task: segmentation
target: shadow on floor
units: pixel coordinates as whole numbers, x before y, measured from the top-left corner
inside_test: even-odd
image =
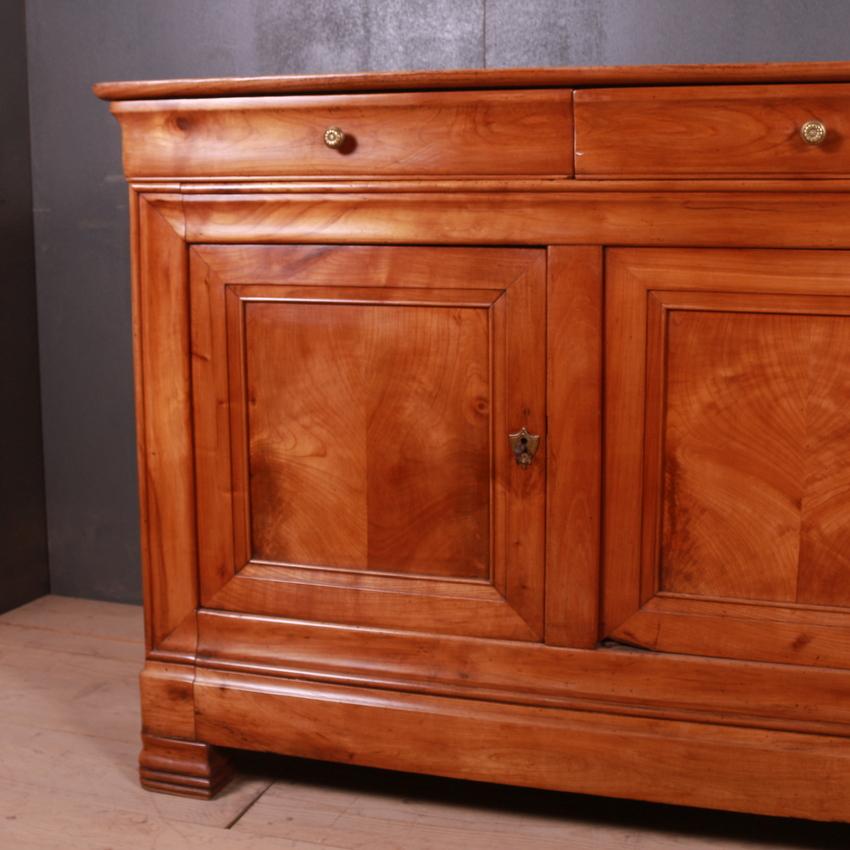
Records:
[[[850,850],[850,824],[820,823],[796,819],[759,816],[515,787],[403,773],[265,754],[233,752],[238,769],[249,773],[258,772],[283,779],[296,779],[301,784],[404,799],[415,799],[435,803],[479,808],[485,818],[488,811],[533,816],[565,819],[582,825],[656,831],[681,837],[708,838],[755,845],[802,850]]]

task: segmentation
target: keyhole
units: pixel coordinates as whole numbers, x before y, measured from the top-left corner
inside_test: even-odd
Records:
[[[526,468],[531,464],[534,453],[536,450],[539,437],[528,433],[524,426],[520,431],[509,435],[511,449],[514,452],[516,461],[521,467]]]

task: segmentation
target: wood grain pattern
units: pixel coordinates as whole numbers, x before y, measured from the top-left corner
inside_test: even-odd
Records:
[[[611,637],[623,643],[663,652],[683,653],[749,661],[754,660],[790,665],[807,665],[848,670],[850,655],[850,619],[845,611],[802,609],[803,616],[796,616],[801,609],[767,605],[739,605],[736,600],[725,600],[658,595],[647,602],[622,624],[611,631]]]
[[[550,647],[528,642],[405,633],[400,630],[358,628],[311,623],[221,611],[201,611],[198,664],[213,669],[446,696],[644,716],[843,735],[850,733],[850,684],[846,671],[821,667],[795,667],[785,664],[752,663],[605,647],[591,650]]]
[[[549,423],[546,626],[546,643],[557,645],[594,647],[599,639],[599,582],[601,522],[602,346],[602,250],[597,247],[550,248],[548,250],[548,351],[547,362]]]
[[[610,326],[629,346],[611,341],[609,456],[610,489],[606,595],[607,633],[626,642],[671,651],[847,667],[850,651],[847,613],[836,608],[846,598],[841,581],[849,521],[834,508],[850,491],[846,458],[850,418],[843,412],[847,389],[845,370],[829,365],[847,344],[850,300],[843,296],[850,274],[847,254],[670,251],[611,252],[609,266]],[[794,606],[821,601],[837,613],[813,611],[805,622],[793,617]],[[771,603],[747,608],[726,605],[736,598]],[[822,588],[820,597],[800,595],[797,586]],[[824,500],[834,507],[820,513]]]
[[[823,248],[850,247],[850,201],[845,194],[811,191],[803,197],[797,192],[632,192],[622,184],[611,184],[618,188],[600,192],[525,193],[521,192],[427,193],[404,192],[363,195],[355,193],[246,193],[223,195],[188,194],[183,197],[188,240],[194,243],[421,244],[535,245],[562,244],[667,245]]]
[[[641,549],[643,516],[642,512],[644,391],[646,379],[646,350],[647,346],[646,293],[650,284],[638,285],[631,273],[631,254],[608,249],[605,254],[605,326],[604,431],[602,582],[602,635],[609,635],[641,607],[642,597]]]
[[[808,438],[805,444],[805,475],[801,509],[801,534],[796,598],[799,603],[850,606],[850,512],[847,505],[850,492],[850,421],[846,403],[850,395],[850,315],[822,318],[812,327],[806,412]]]
[[[480,290],[507,289],[537,258],[538,252],[532,248],[504,250],[466,246],[440,252],[439,275],[435,276],[433,257],[428,251],[403,245],[346,245],[344,251],[335,245],[293,244],[285,248],[255,245],[249,252],[239,245],[217,244],[213,245],[193,245],[192,254],[213,266],[216,274],[230,284],[257,284],[258,267],[262,270],[263,282],[293,286],[339,286],[342,280],[350,288],[399,287],[415,289]],[[187,233],[190,242],[205,242],[194,238]]]
[[[142,366],[141,301],[141,272],[140,217],[141,193],[131,185],[128,190],[129,236],[131,257],[130,280],[130,292],[132,339],[134,419],[136,435],[135,443],[140,533],[139,538],[140,558],[142,565],[142,587],[143,599],[152,599],[151,571],[143,565],[151,563],[150,546],[152,542],[147,525],[147,499],[146,476],[140,473],[146,468],[144,405],[144,375]],[[144,605],[145,631],[145,651],[150,651],[154,641],[153,605]]]
[[[812,471],[816,478],[836,468],[845,479],[849,471],[840,459],[849,446],[826,442],[808,417],[808,407],[836,406],[837,399],[813,393],[811,377],[831,373],[831,362],[821,359],[812,342],[843,336],[847,319],[796,315],[672,311],[668,317],[668,356],[666,369],[665,480],[660,587],[666,591],[706,596],[796,601],[799,569],[815,569],[832,558],[804,561],[800,549],[823,534],[828,552],[831,541],[823,528],[812,524],[803,533],[803,504],[811,499],[807,486],[808,448],[823,456],[823,466]],[[833,544],[839,553],[842,549],[840,536]]]
[[[269,293],[268,300],[234,304],[228,336],[233,348],[244,348],[245,385],[239,388],[248,405],[246,429],[250,499],[250,559],[305,565],[326,565],[352,569],[369,569],[368,452],[368,424],[375,412],[369,409],[369,350],[374,340],[360,336],[371,331],[362,309],[310,303],[273,302]]]
[[[799,333],[807,330],[797,317],[678,311],[665,317],[669,339],[665,375],[667,389],[664,460],[664,513],[660,585],[663,590],[707,596],[776,600],[794,600],[799,536],[799,511],[803,466],[799,443],[805,428],[804,414],[807,361]]]
[[[850,93],[850,85],[819,85],[678,87],[642,89],[605,89],[575,92],[576,150],[576,172],[578,176],[654,177],[755,176],[773,175],[823,177],[847,175],[850,164],[846,141],[850,126],[846,116]],[[815,118],[827,126],[827,137],[821,145],[808,144],[799,135],[800,126]]]
[[[537,592],[536,609],[528,611],[518,610],[525,597],[515,600],[506,599],[504,592],[487,583],[406,576],[402,578],[351,571],[293,568],[250,563],[205,603],[212,608],[288,618],[302,618],[315,622],[346,623],[379,628],[404,629],[415,632],[462,635],[525,641],[542,639],[538,612],[542,611],[542,568],[540,581],[528,587]]]
[[[142,733],[161,737],[193,740],[195,736],[195,725],[193,695],[194,669],[191,665],[163,663],[148,660],[140,676],[139,685],[142,716]]]
[[[523,471],[512,462],[506,434],[524,421],[532,432],[545,433],[544,257],[539,251],[296,247],[194,248],[192,254],[195,408],[202,585],[206,604],[233,609],[355,623],[532,639],[542,632],[545,463]],[[317,535],[331,517],[334,526]]]
[[[134,177],[310,176],[349,175],[572,175],[572,92],[543,90],[539,91],[431,92],[310,97],[224,98],[118,103],[111,107],[122,126],[125,174]],[[347,138],[339,150],[329,148],[322,137],[329,126],[340,126]]]
[[[109,82],[98,83],[93,88],[96,95],[104,100],[127,100],[184,97],[267,95],[282,93],[346,92],[403,90],[521,88],[552,86],[559,87],[709,83],[807,82],[850,81],[850,62],[809,62],[796,63],[707,64],[508,69],[489,69],[317,75]]]
[[[547,414],[546,399],[546,258],[541,251],[494,305],[494,339],[491,347],[495,380],[499,381],[499,361],[503,362],[506,385],[504,392],[494,398],[492,472],[496,483],[494,505],[501,503],[506,521],[503,527],[495,524],[494,547],[504,547],[505,556],[496,559],[494,566],[494,585],[529,625],[533,633],[542,639],[544,630],[546,495]],[[505,450],[505,435],[525,426],[530,433],[540,436],[538,454],[530,466],[524,468],[517,464],[509,446]],[[497,341],[502,338],[508,342],[505,346]]]
[[[247,372],[245,390],[249,399],[248,429],[251,484],[253,559],[390,572],[486,578],[490,571],[490,411],[489,311],[459,307],[402,306],[259,301],[244,305]],[[316,534],[322,517],[333,518]]]
[[[179,199],[162,195],[155,201],[140,197],[137,255],[139,279],[134,304],[135,349],[137,360],[137,413],[144,454],[139,472],[143,500],[141,507],[145,585],[150,615],[148,646],[175,660],[191,660],[196,640],[194,616],[197,605],[195,514],[188,324],[189,314],[186,252]]]
[[[232,777],[232,765],[224,752],[207,744],[143,734],[143,750],[140,755],[140,775],[142,784],[146,789],[182,796],[210,800]]]
[[[850,743],[843,738],[670,722],[659,726],[656,721],[463,700],[459,701],[384,691],[269,680],[262,677],[200,670],[196,690],[199,728],[205,739],[226,746],[250,746],[351,763],[421,770],[442,775],[491,781],[510,776],[511,783],[710,807],[824,819],[843,816],[850,802],[847,789],[850,778]],[[693,762],[700,764],[700,782],[693,782]],[[767,791],[764,776],[772,777]]]

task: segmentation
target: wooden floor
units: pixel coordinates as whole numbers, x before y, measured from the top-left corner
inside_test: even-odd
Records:
[[[241,850],[557,850],[701,850],[783,848],[850,848],[850,827],[735,815],[446,780],[248,754],[240,758],[240,778],[213,802],[192,801],[141,791],[136,778],[138,739],[137,676],[142,661],[141,612],[138,607],[49,596],[0,617],[0,850],[186,850],[190,848]]]

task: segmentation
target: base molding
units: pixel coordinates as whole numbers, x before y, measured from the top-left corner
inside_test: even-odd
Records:
[[[143,747],[139,757],[139,765],[141,785],[148,790],[203,799],[210,799],[229,782],[233,775],[233,771],[229,756],[218,748],[206,743],[142,734]]]
[[[847,670],[634,651],[625,647],[584,649],[551,646],[528,641],[502,641],[310,622],[232,612],[200,609],[197,666],[216,670],[468,699],[599,712],[850,737],[850,676]],[[161,677],[151,676],[150,686],[171,680],[172,664]],[[178,737],[195,737],[176,732],[170,719],[167,730],[148,730]],[[191,695],[185,716],[195,729]]]
[[[292,679],[285,677],[193,667],[193,687],[185,694],[185,668],[158,669],[158,688],[149,689],[145,713],[157,719],[178,695],[194,716],[193,739],[145,732],[140,760],[141,783],[149,790],[203,799],[212,798],[234,774],[227,748],[248,749],[411,772],[621,798],[826,821],[850,821],[850,737],[748,727],[734,724],[631,716],[604,711],[515,704]]]
[[[808,819],[850,821],[850,739],[841,737],[535,707],[286,680],[275,677],[198,669],[195,687],[197,737],[220,746],[256,749],[296,756],[467,779],[658,802]]]

